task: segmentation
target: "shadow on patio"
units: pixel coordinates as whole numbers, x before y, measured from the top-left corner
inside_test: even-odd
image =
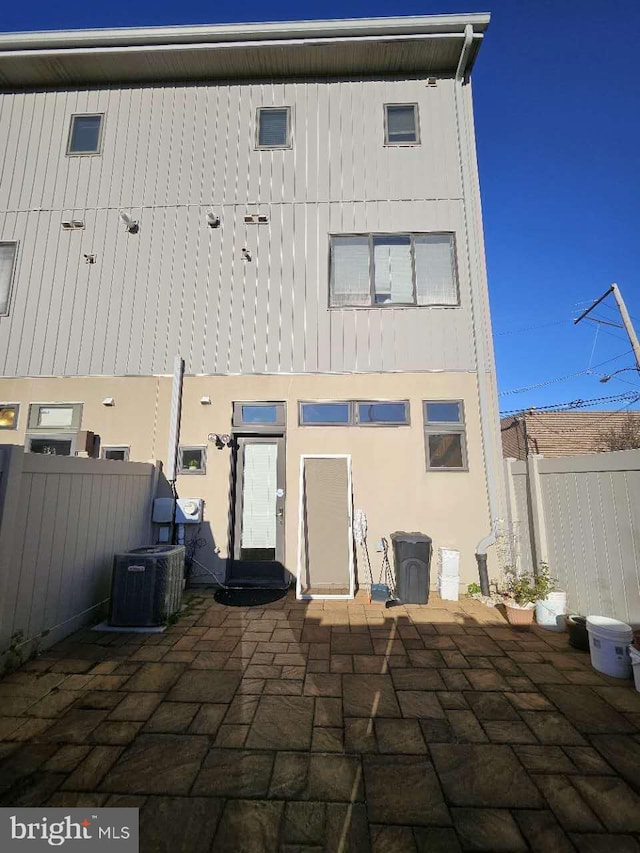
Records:
[[[640,697],[630,684],[602,676],[591,669],[588,655],[569,648],[566,634],[511,630],[499,613],[472,601],[444,602],[434,597],[428,606],[379,607],[359,596],[352,602],[298,602],[291,594],[277,603],[250,609],[221,607],[206,588],[186,594],[187,608],[178,622],[160,635],[77,633],[0,681],[0,805],[33,806],[140,806],[141,851],[348,851],[640,851],[633,834],[640,831]]]

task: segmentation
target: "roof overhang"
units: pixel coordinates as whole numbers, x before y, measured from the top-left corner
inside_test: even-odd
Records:
[[[254,79],[367,77],[401,75],[455,75],[467,37],[466,74],[470,72],[491,16],[484,14],[472,14],[247,24],[55,31],[0,34],[0,87],[5,90],[177,81]]]

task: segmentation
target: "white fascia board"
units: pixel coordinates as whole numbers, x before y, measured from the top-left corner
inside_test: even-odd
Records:
[[[115,46],[122,47],[164,45],[177,43],[194,44],[205,42],[282,41],[308,38],[335,39],[352,37],[396,35],[463,35],[466,25],[472,25],[475,32],[485,32],[491,18],[487,12],[461,15],[408,16],[398,17],[240,24],[72,30],[8,33],[0,35],[0,51],[49,50],[56,48]]]

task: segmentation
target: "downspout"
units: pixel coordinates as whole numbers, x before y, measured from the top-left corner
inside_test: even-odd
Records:
[[[477,375],[479,410],[490,528],[487,534],[477,543],[475,552],[482,595],[488,595],[490,591],[487,567],[487,549],[495,544],[501,523],[499,491],[495,467],[496,461],[498,429],[497,418],[497,391],[491,388],[491,379],[487,379],[487,371],[491,364],[491,350],[488,344],[488,333],[482,307],[477,305],[475,298],[477,285],[474,281],[475,275],[471,243],[473,239],[473,252],[480,255],[481,264],[485,263],[482,248],[482,224],[474,221],[469,209],[476,199],[479,208],[479,191],[473,186],[477,181],[470,169],[467,150],[473,143],[473,138],[469,139],[467,124],[470,119],[465,113],[465,105],[462,100],[462,86],[465,82],[474,33],[472,24],[467,24],[454,82],[455,102],[463,198],[463,212],[466,230],[468,260],[471,283],[471,299],[472,331]],[[487,300],[489,295],[483,294]],[[484,337],[480,341],[479,334]]]

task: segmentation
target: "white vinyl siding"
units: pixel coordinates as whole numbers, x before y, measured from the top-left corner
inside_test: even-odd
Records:
[[[261,549],[276,548],[276,500],[277,478],[277,457],[278,449],[276,443],[246,444],[244,449],[242,525],[241,544],[242,549]]]
[[[363,307],[384,305],[457,306],[459,302],[455,257],[454,235],[450,233],[433,233],[419,234],[406,233],[402,234],[336,235],[331,237],[330,307]]]
[[[8,314],[11,294],[11,286],[17,250],[17,243],[13,242],[7,242],[5,243],[0,243],[0,316]]]

